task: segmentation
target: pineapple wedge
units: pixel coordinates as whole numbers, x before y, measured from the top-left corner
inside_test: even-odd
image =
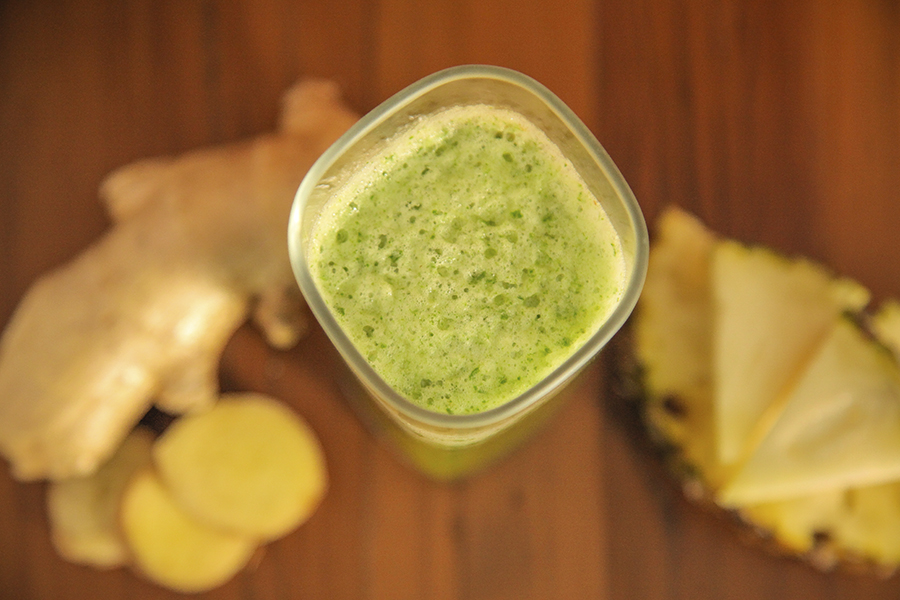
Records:
[[[900,303],[896,300],[891,299],[882,304],[878,311],[873,317],[871,321],[871,327],[878,339],[890,348],[900,362]]]
[[[829,567],[836,561],[835,553],[822,548],[827,540],[833,540],[835,530],[842,521],[847,519],[851,511],[851,506],[847,490],[839,489],[790,499],[755,504],[741,508],[740,513],[743,519],[768,532],[783,549],[796,554],[809,555],[818,554],[817,564]]]
[[[656,221],[647,281],[633,320],[634,343],[645,424],[689,496],[726,513],[737,513],[766,547],[800,556],[820,569],[847,568],[889,573],[900,564],[900,474],[895,472],[894,431],[898,363],[900,359],[900,302],[889,300],[869,319],[863,311],[869,294],[856,283],[832,277],[825,269],[807,261],[786,259],[769,250],[750,248],[722,239],[687,212],[670,207]],[[745,425],[746,437],[734,463],[722,463],[716,441],[722,437],[716,416],[721,404],[716,383],[739,374],[743,384],[771,390],[773,397],[757,406]],[[750,344],[776,355],[795,355],[798,365],[785,372],[782,386],[751,380],[773,375],[748,365],[738,368],[722,352],[725,339],[721,324],[730,328],[732,357],[748,357]],[[784,350],[798,344],[788,339],[799,330],[809,332],[810,312],[820,313],[817,338],[805,352]],[[732,259],[756,264],[724,269]],[[764,361],[779,373],[778,360]],[[743,294],[728,285],[744,285]],[[747,322],[751,314],[758,320],[753,326]],[[893,360],[882,344],[897,354]],[[863,324],[878,338],[873,340]]]
[[[712,262],[712,285],[715,316],[713,343],[713,363],[718,460],[727,466],[737,463],[748,455],[781,408],[781,397],[843,311],[858,311],[868,303],[869,294],[862,286],[845,279],[835,279],[821,267],[803,259],[790,260],[761,247],[747,247],[730,240],[723,240],[714,250]]]
[[[837,489],[785,500],[774,501],[741,508],[742,517],[757,527],[768,531],[782,548],[792,553],[805,556],[819,568],[829,569],[840,563],[861,565],[872,564],[889,575],[900,562],[900,482],[889,482],[860,488]]]
[[[890,482],[882,484],[849,490],[847,504],[850,508],[850,514],[843,520],[836,522],[831,534],[837,546],[853,551],[857,556],[870,557],[888,570],[895,568],[900,562],[900,482]]]
[[[716,236],[693,216],[677,208],[669,208],[658,219],[655,231],[657,238],[651,249],[647,277],[636,311],[635,335],[638,360],[642,367],[646,397],[644,417],[657,437],[679,450],[681,463],[702,474],[705,485],[717,485],[721,480],[712,437],[706,434],[712,427],[712,392],[710,364],[712,358],[711,299],[709,280],[709,269]]]
[[[716,237],[695,218],[680,209],[668,209],[657,222],[657,241],[650,252],[648,274],[638,308],[641,314],[637,327],[638,345],[642,362],[647,369],[647,385],[660,396],[671,395],[691,397],[709,394],[709,373],[711,324],[710,320],[709,263]]]
[[[791,392],[780,416],[750,458],[718,494],[720,504],[733,507],[839,489],[857,487],[900,479],[900,370],[894,357],[849,319],[840,319]]]

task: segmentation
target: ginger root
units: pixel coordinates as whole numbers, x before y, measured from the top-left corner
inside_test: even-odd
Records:
[[[268,542],[287,535],[308,520],[323,500],[329,482],[325,456],[317,436],[305,420],[278,399],[263,394],[248,392],[224,394],[210,409],[177,418],[158,436],[140,425],[126,437],[112,458],[91,475],[49,482],[47,497],[48,516],[54,546],[61,558],[102,569],[126,566],[160,586],[182,592],[201,592],[221,585],[243,569],[254,555],[260,557]]]
[[[241,143],[196,151],[177,158],[144,160],[115,171],[101,185],[101,194],[114,220],[112,229],[75,259],[39,279],[22,299],[0,341],[0,452],[9,460],[14,477],[22,480],[65,478],[90,474],[106,461],[153,402],[168,412],[183,413],[210,407],[218,394],[216,373],[221,352],[233,333],[251,315],[273,346],[287,348],[296,342],[304,330],[304,306],[290,269],[285,238],[290,204],[303,176],[317,157],[357,119],[340,101],[333,83],[303,82],[287,93],[279,132]]]

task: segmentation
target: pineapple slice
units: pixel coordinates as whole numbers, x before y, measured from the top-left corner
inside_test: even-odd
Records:
[[[820,493],[751,505],[741,508],[740,513],[744,520],[764,529],[785,549],[796,554],[808,554],[814,552],[826,540],[833,540],[835,528],[849,516],[851,507],[848,490],[838,489]],[[835,559],[831,557],[821,557],[819,563],[823,566],[831,566]]]
[[[900,479],[900,370],[894,357],[848,318],[839,320],[789,395],[780,416],[752,455],[737,473],[718,493],[719,504],[735,507],[772,500],[880,483]]]
[[[884,302],[872,319],[871,327],[878,339],[891,349],[900,362],[900,302],[892,299]]]
[[[779,549],[800,556],[821,569],[861,565],[865,570],[891,571],[900,564],[900,316],[900,302],[889,300],[867,322],[877,341],[861,329],[868,292],[852,281],[835,278],[824,269],[805,260],[790,260],[768,250],[743,246],[720,238],[691,215],[678,209],[667,209],[656,223],[647,281],[634,318],[634,352],[640,364],[644,414],[649,431],[666,450],[674,450],[676,474],[692,497],[736,512],[761,538],[775,540]],[[719,429],[730,400],[741,436]],[[735,444],[733,463],[722,463],[718,441]],[[786,357],[795,361],[794,367],[782,364]],[[750,405],[743,413],[737,398]]]
[[[844,519],[837,522],[831,533],[836,545],[852,550],[859,556],[870,557],[889,569],[895,568],[900,562],[900,482],[890,482],[882,484],[849,490],[847,504],[850,508],[850,514]]]
[[[889,573],[900,563],[900,482],[889,482],[860,488],[837,489],[785,500],[774,501],[746,507],[741,510],[744,519],[770,532],[782,547],[788,551],[807,556],[820,568],[831,568],[840,561],[847,563],[874,563]]]
[[[790,260],[768,250],[743,246],[720,238],[690,214],[673,207],[663,212],[656,224],[647,281],[634,318],[634,353],[639,361],[645,421],[654,439],[676,459],[674,472],[690,496],[736,512],[761,538],[774,540],[780,551],[802,556],[821,569],[862,564],[867,571],[873,565],[889,572],[900,563],[900,476],[889,463],[896,432],[891,433],[897,368],[885,351],[858,328],[869,293],[854,282],[834,278],[824,269],[805,260]],[[723,400],[714,396],[730,384],[733,395],[749,397],[752,405],[744,428],[744,441],[735,443],[737,459],[729,465],[720,461],[717,440],[725,437],[718,431]],[[868,323],[874,334],[900,358],[900,302],[888,300]],[[779,364],[786,355],[797,361],[793,368]],[[769,400],[755,402],[759,390],[768,390]],[[859,321],[841,317],[842,312],[855,313]],[[804,350],[797,333],[809,337]],[[784,378],[779,386],[770,380],[774,375]]]
[[[869,293],[853,281],[834,278],[821,267],[802,259],[790,260],[761,247],[747,247],[728,239],[716,245],[712,261],[712,286],[715,309],[713,347],[713,366],[718,460],[725,465],[734,465],[747,456],[781,409],[781,397],[842,312],[859,310],[868,303]]]
[[[769,531],[782,547],[797,554],[805,555],[820,568],[831,568],[839,561],[854,563],[874,563],[889,574],[900,564],[900,480],[865,487],[824,491],[784,500],[778,500],[740,508],[743,518],[756,526]],[[872,324],[881,341],[897,340],[893,345],[895,354],[900,355],[900,303],[891,300],[876,314]]]
[[[716,237],[694,217],[683,210],[670,207],[659,218],[655,227],[656,239],[651,249],[647,277],[637,308],[635,331],[637,357],[642,369],[646,399],[644,417],[656,435],[677,448],[682,461],[701,473],[706,485],[716,485],[721,480],[712,437],[706,433],[712,430],[711,342],[712,332],[709,268]]]
[[[640,315],[637,326],[639,357],[646,368],[646,385],[657,395],[696,396],[700,391],[708,395],[711,327],[710,317],[709,264],[715,237],[696,218],[678,209],[669,209],[659,219],[656,230],[658,237],[650,252],[648,274],[638,308]]]

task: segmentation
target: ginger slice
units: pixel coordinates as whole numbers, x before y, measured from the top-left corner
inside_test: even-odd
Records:
[[[287,347],[297,342],[305,327],[304,305],[290,268],[286,239],[288,218],[295,191],[308,168],[357,118],[340,102],[335,85],[324,81],[303,82],[286,94],[280,131],[245,142],[196,151],[175,158],[143,160],[115,171],[104,182],[100,191],[115,222],[107,234],[69,263],[40,278],[21,300],[0,340],[0,452],[9,460],[14,477],[22,480],[67,478],[92,473],[107,459],[155,400],[163,410],[179,413],[204,409],[216,399],[219,356],[231,335],[250,315],[274,346]]]
[[[53,545],[60,556],[69,561],[93,566],[97,568],[112,568],[125,564],[130,554],[120,532],[118,519],[120,502],[124,488],[134,473],[150,465],[154,436],[149,430],[139,427],[129,434],[112,458],[91,475],[51,482],[47,490],[48,517]]]
[[[153,457],[161,478],[180,504],[197,519],[215,526],[266,540],[278,538],[296,528],[311,515],[324,495],[327,485],[327,473],[323,454],[316,435],[300,417],[279,401],[260,394],[225,394],[214,407],[206,412],[182,417],[170,426],[153,446]]]
[[[170,589],[185,593],[202,592],[224,584],[246,566],[258,546],[256,540],[244,535],[216,529],[195,520],[178,505],[152,469],[144,469],[131,479],[124,492],[121,507],[121,526],[124,537],[132,554],[134,568],[153,582]]]

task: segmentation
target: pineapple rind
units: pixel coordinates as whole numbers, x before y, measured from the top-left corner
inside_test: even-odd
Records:
[[[868,292],[853,281],[835,278],[821,266],[804,259],[789,259],[765,248],[746,246],[732,240],[724,240],[715,247],[712,265],[712,283],[714,307],[713,372],[718,459],[725,465],[737,464],[748,455],[781,409],[781,398],[842,312],[860,310],[868,301]]]
[[[740,509],[742,517],[748,522],[769,532],[785,550],[800,555],[821,555],[823,547],[829,560],[824,563],[817,556],[817,563],[829,569],[839,560],[854,564],[872,563],[881,567],[884,572],[891,572],[900,562],[900,482],[889,482],[882,484],[857,488],[832,490],[804,496],[747,506]]]

